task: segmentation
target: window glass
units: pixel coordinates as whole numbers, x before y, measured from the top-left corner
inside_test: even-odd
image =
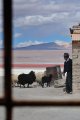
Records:
[[[5,120],[5,108],[4,107],[0,107],[0,120]]]
[[[69,96],[64,94],[66,78],[62,75],[64,64],[64,52],[68,52],[70,54],[70,58],[72,58],[72,51],[71,38],[69,35],[70,33],[68,23],[68,22],[64,20],[68,18],[68,17],[67,13],[61,12],[64,11],[63,7],[63,3],[58,0],[54,0],[54,2],[51,0],[47,1],[43,0],[22,0],[24,1],[18,0],[13,0],[13,40],[12,61],[12,66],[13,64],[12,71],[12,79],[13,93],[13,97],[16,99],[40,99],[46,99],[44,100],[53,99],[62,99],[64,98],[71,99],[73,95]],[[48,76],[49,82],[45,83],[42,82],[42,77],[45,77],[43,76]],[[36,76],[36,82],[34,78],[35,77],[29,77],[31,71],[34,71]],[[72,5],[71,1],[70,3],[64,0],[64,5]],[[17,77],[21,74],[23,74],[20,81],[19,81],[18,82],[19,77]],[[53,9],[55,5],[55,9],[57,9],[56,6],[59,6],[60,9],[56,10]],[[49,79],[49,74],[52,74],[52,78]],[[20,87],[20,83],[21,81],[22,86],[21,84],[22,90]],[[28,74],[26,79],[26,77],[24,74]],[[27,82],[28,83],[30,84],[28,86]],[[26,87],[30,87],[29,89]],[[61,10],[62,8],[62,11],[58,11]],[[71,10],[68,11],[71,12]],[[41,88],[44,87],[44,89]]]
[[[58,120],[72,120],[70,119],[75,120],[79,120],[80,118],[80,108],[74,107],[71,108],[69,107],[70,108],[66,107],[68,108],[62,107],[32,107],[28,108],[30,107],[24,108],[20,107],[22,108],[14,108],[13,113],[13,120],[19,120],[17,119],[21,120],[25,120],[25,118],[28,120],[33,120],[31,119],[36,120],[45,120],[43,119],[49,120],[53,120],[51,119]]]

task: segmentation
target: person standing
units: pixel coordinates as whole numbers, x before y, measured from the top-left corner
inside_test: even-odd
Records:
[[[69,54],[68,53],[64,53],[64,61],[65,59],[64,66],[63,74],[64,76],[66,72],[67,73],[66,80],[66,90],[65,88],[66,93],[72,93],[72,59],[69,58]]]

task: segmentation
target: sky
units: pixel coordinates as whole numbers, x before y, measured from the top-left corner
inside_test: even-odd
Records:
[[[13,0],[13,46],[16,47],[23,47],[35,44],[50,42],[55,42],[61,44],[66,43],[70,43],[71,41],[70,33],[69,28],[70,28],[74,25],[76,25],[80,23],[80,0]],[[3,19],[2,6],[2,0],[0,0],[0,49],[3,45],[3,32],[2,23]]]

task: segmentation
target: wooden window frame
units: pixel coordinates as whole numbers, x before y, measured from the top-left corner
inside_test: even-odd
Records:
[[[30,106],[28,107],[37,106],[35,107],[40,106],[42,107],[47,106],[71,106],[75,107],[73,106],[79,106],[80,108],[80,100],[60,100],[54,101],[56,100],[47,101],[49,100],[40,101],[34,100],[36,101],[30,100],[32,101],[25,100],[27,101],[19,101],[19,100],[17,101],[12,99],[12,93],[11,80],[11,76],[12,60],[12,0],[3,0],[3,21],[4,35],[3,33],[4,37],[4,97],[0,98],[0,106],[4,106],[6,109],[6,116],[5,114],[6,120],[12,120],[12,111],[13,107],[19,107],[23,106],[25,107]]]

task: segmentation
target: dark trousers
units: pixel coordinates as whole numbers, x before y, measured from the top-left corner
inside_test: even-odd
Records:
[[[66,92],[68,93],[72,92],[72,72],[67,72],[66,83]]]

